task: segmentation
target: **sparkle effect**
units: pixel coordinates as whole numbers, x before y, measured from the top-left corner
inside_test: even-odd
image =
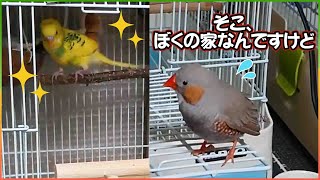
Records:
[[[112,24],[108,24],[111,26],[113,26],[117,28],[120,34],[120,38],[122,39],[122,37],[124,29],[126,29],[128,27],[133,26],[133,24],[128,23],[124,20],[122,15],[122,11],[121,10],[120,15],[118,21]]]
[[[21,62],[21,67],[19,71],[16,73],[8,76],[11,76],[19,80],[22,88],[23,93],[25,90],[25,84],[27,80],[31,78],[37,76],[35,75],[30,73],[26,70],[24,65],[24,61]]]
[[[128,39],[129,40],[133,42],[135,46],[136,49],[137,47],[137,45],[139,41],[144,40],[138,36],[136,32],[136,30],[134,36]]]
[[[36,90],[32,92],[31,93],[35,94],[38,98],[39,99],[39,103],[40,103],[42,98],[44,95],[50,93],[42,89],[41,83],[39,81],[39,85],[37,89],[38,90]]]

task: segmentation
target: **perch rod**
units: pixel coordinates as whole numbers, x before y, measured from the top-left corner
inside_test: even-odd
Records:
[[[75,76],[74,74],[62,75],[57,77],[59,78],[52,80],[52,75],[48,75],[42,74],[43,75],[38,75],[38,79],[39,79],[42,85],[72,84],[76,83],[78,84],[82,84],[99,83],[107,81],[126,79],[135,78],[145,78],[149,77],[149,70],[147,66],[145,69],[127,69],[116,71],[103,72],[101,73],[86,74],[82,77],[78,75],[78,80],[79,81],[75,82]]]

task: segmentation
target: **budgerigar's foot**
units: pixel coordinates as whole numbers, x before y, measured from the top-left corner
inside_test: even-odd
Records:
[[[59,69],[59,71],[54,72],[52,76],[52,83],[53,85],[53,81],[56,80],[57,80],[58,76],[60,76],[64,75],[63,70]]]
[[[227,156],[226,157],[225,161],[222,165],[221,167],[223,167],[231,158],[231,162],[234,163],[234,157],[235,149],[237,142],[238,141],[234,141],[233,144],[232,148],[230,149]]]
[[[204,141],[201,146],[200,149],[194,150],[192,151],[192,155],[197,156],[201,154],[207,153],[213,151],[215,149],[213,145],[206,146],[207,142],[205,141]]]
[[[83,70],[79,70],[75,72],[75,83],[79,82],[78,81],[78,77],[81,76],[83,78],[85,74],[89,74],[90,72],[87,70],[85,70],[81,69]]]

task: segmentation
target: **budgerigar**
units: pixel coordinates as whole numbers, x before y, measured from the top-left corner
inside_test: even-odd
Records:
[[[77,32],[66,28],[62,27],[60,23],[55,19],[49,18],[51,19],[46,19],[41,22],[41,30],[43,41],[43,45],[46,50],[50,55],[53,60],[60,65],[59,71],[53,74],[53,78],[57,78],[58,76],[63,74],[62,66],[70,65],[78,67],[83,68],[75,73],[76,81],[77,81],[79,75],[83,77],[83,74],[88,72],[88,69],[90,65],[103,63],[122,67],[131,68],[137,68],[137,66],[132,64],[125,63],[114,61],[106,57],[99,52],[97,42],[83,34]]]
[[[259,116],[257,108],[254,104],[239,91],[228,84],[218,79],[218,77],[212,72],[205,69],[199,64],[188,64],[183,66],[163,85],[166,87],[170,87],[177,92],[179,101],[179,109],[182,114],[184,120],[190,129],[205,140],[200,149],[192,151],[194,155],[196,155],[212,151],[214,147],[211,145],[207,147],[206,145],[208,141],[215,143],[224,143],[233,141],[233,145],[228,154],[225,161],[222,165],[223,167],[230,158],[233,161],[235,151],[235,147],[239,138],[246,133],[257,137],[260,133]]]

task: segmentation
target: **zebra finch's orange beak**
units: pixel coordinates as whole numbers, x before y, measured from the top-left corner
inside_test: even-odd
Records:
[[[173,75],[165,82],[163,86],[165,87],[169,87],[173,89],[174,90],[178,89],[177,88],[176,79],[176,74]]]

